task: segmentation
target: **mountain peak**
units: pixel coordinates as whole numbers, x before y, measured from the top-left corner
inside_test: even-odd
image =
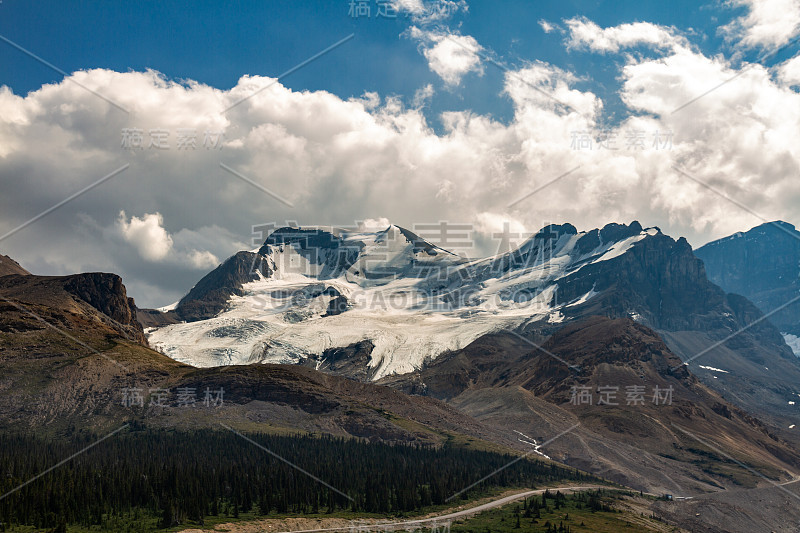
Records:
[[[14,274],[23,275],[30,275],[31,273],[24,268],[17,262],[5,255],[0,255],[0,276],[10,275]]]
[[[538,231],[533,237],[533,239],[557,239],[563,235],[576,235],[578,232],[576,228],[572,224],[566,223],[564,224],[549,224]]]
[[[610,225],[587,232],[579,232],[573,224],[549,224],[517,249],[485,259],[466,259],[439,247],[406,228],[391,224],[377,231],[343,229],[332,227],[284,227],[271,233],[257,252],[241,252],[233,265],[226,262],[200,282],[175,310],[184,320],[208,322],[201,325],[171,325],[151,333],[155,343],[171,354],[181,352],[178,359],[204,365],[261,361],[296,362],[315,357],[326,350],[368,343],[370,374],[374,379],[392,372],[406,372],[495,328],[515,327],[522,321],[559,321],[577,307],[609,289],[615,277],[603,274],[660,234],[635,223]],[[184,345],[183,328],[196,342]],[[256,273],[251,265],[263,265]],[[608,286],[594,280],[610,280]],[[241,324],[231,331],[230,323]],[[578,277],[580,282],[564,282]]]
[[[763,236],[770,236],[785,241],[795,238],[800,240],[800,233],[793,224],[780,220],[766,222],[754,227],[744,232],[740,231],[728,236],[707,243],[699,249],[708,249],[713,248],[727,242],[743,239],[754,239]]]
[[[759,225],[745,232],[740,232],[706,244],[694,252],[704,263],[710,279],[726,291],[740,294],[748,298],[764,313],[770,313],[770,321],[779,327],[782,332],[796,336],[800,334],[800,304],[796,303],[785,307],[797,295],[800,288],[800,234],[792,224],[780,220]]]
[[[774,220],[776,221],[767,222],[753,229],[772,227],[778,229],[783,228],[788,229],[792,231],[796,231],[796,227],[792,224],[785,221],[779,220]]]
[[[629,225],[614,223],[609,223],[599,230],[600,235],[604,242],[618,241],[641,233],[643,229],[641,225],[638,221],[634,221]]]

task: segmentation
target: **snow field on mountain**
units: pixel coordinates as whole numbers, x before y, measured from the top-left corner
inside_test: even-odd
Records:
[[[410,372],[447,351],[460,349],[482,335],[505,328],[512,329],[529,320],[561,321],[564,306],[583,304],[598,293],[593,289],[574,302],[559,302],[556,296],[557,280],[589,264],[614,259],[657,230],[648,230],[616,242],[602,243],[589,253],[579,254],[574,246],[585,233],[563,234],[549,243],[543,254],[541,241],[527,240],[515,253],[528,255],[529,260],[504,270],[495,268],[506,254],[478,260],[466,260],[422,241],[425,249],[407,239],[403,229],[393,226],[383,232],[342,234],[343,241],[358,251],[358,259],[335,278],[318,279],[319,274],[335,260],[331,250],[322,250],[311,260],[290,244],[271,245],[265,255],[275,274],[243,285],[244,295],[230,298],[227,309],[212,319],[170,325],[149,331],[150,344],[173,359],[201,367],[235,364],[266,363],[297,363],[303,358],[322,355],[325,350],[368,340],[375,344],[369,364],[376,380],[389,374]],[[348,300],[347,310],[340,314],[327,315],[328,305],[337,293]],[[433,266],[433,274],[420,278],[420,265]]]

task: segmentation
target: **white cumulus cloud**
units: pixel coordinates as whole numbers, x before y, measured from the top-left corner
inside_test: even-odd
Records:
[[[473,72],[483,75],[483,68],[480,55],[484,48],[471,36],[440,32],[412,27],[409,32],[410,37],[421,42],[422,52],[428,63],[430,70],[437,74],[447,85],[458,85],[466,73]]]
[[[215,267],[220,261],[214,254],[207,250],[200,250],[191,247],[192,241],[197,241],[194,232],[183,230],[174,237],[164,228],[164,217],[159,213],[145,213],[142,217],[132,216],[128,219],[125,211],[121,211],[117,220],[116,227],[123,240],[132,246],[144,260],[152,262],[169,262],[186,266],[198,270],[207,270]]]
[[[267,223],[346,226],[362,221],[408,227],[445,221],[474,224],[478,249],[494,254],[506,221],[512,233],[533,232],[548,223],[571,223],[581,229],[637,219],[645,226],[657,225],[673,236],[685,235],[693,245],[759,224],[760,219],[676,171],[675,166],[767,218],[800,223],[800,148],[795,139],[800,126],[800,94],[779,74],[760,66],[739,65],[719,55],[710,57],[689,47],[675,46],[653,58],[623,57],[618,96],[630,115],[604,127],[607,96],[587,90],[579,74],[536,60],[504,75],[501,98],[508,97],[513,114],[505,121],[464,108],[438,115],[438,130],[420,108],[403,106],[402,99],[374,93],[346,99],[325,91],[294,91],[272,78],[245,75],[230,89],[220,90],[197,82],[174,83],[155,72],[118,72],[100,69],[72,73],[75,80],[130,110],[126,114],[67,79],[21,96],[0,88],[0,169],[6,192],[0,196],[0,234],[5,233],[125,164],[125,170],[1,242],[0,249],[37,274],[55,274],[100,270],[120,273],[140,306],[158,307],[179,299],[210,268],[236,251],[254,248],[253,226]],[[120,143],[122,128],[142,129],[145,148],[122,149]],[[198,148],[177,150],[177,130],[196,129]],[[168,149],[146,148],[151,130],[169,131]],[[222,148],[208,149],[201,145],[205,130],[224,133]],[[598,144],[600,130],[616,141],[614,146]],[[577,149],[576,137],[585,136],[592,149]],[[654,143],[654,133],[670,138],[670,146]],[[280,202],[273,195],[288,199],[294,208]]]
[[[568,48],[589,50],[602,53],[611,52],[617,52],[621,49],[641,45],[649,45],[655,47],[669,49],[686,44],[686,40],[676,33],[676,29],[646,22],[627,23],[612,27],[602,28],[594,22],[584,17],[576,17],[564,21],[567,27],[568,36],[566,42]]]
[[[800,85],[800,54],[784,62],[777,67],[779,79],[788,85]]]
[[[728,39],[745,47],[753,47],[760,46],[770,48],[778,47],[787,43],[800,32],[800,0],[729,0],[729,5],[744,8],[748,11],[744,16],[737,18],[721,29]]]
[[[141,218],[134,216],[128,221],[125,212],[121,210],[118,221],[118,226],[122,236],[126,241],[136,248],[139,254],[148,261],[163,261],[171,251],[173,246],[173,239],[163,227],[163,218],[160,213],[146,214]]]

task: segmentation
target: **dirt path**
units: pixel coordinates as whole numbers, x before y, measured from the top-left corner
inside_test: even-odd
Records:
[[[610,487],[599,485],[578,486],[570,485],[543,489],[531,490],[503,496],[479,505],[444,514],[430,515],[417,519],[393,522],[377,519],[367,519],[347,520],[339,518],[326,518],[318,519],[302,518],[268,519],[246,522],[218,524],[213,530],[234,533],[260,533],[264,532],[285,533],[308,533],[360,531],[378,530],[383,531],[401,531],[407,528],[426,527],[445,524],[452,521],[465,518],[534,495],[539,495],[547,491],[577,492]],[[200,529],[186,529],[179,533],[205,533]]]

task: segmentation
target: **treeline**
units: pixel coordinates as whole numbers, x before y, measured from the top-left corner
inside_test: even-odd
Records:
[[[205,517],[222,514],[236,518],[241,513],[333,513],[339,510],[388,514],[403,513],[446,502],[450,496],[509,463],[511,456],[447,446],[441,447],[378,444],[342,438],[251,434],[247,437],[331,486],[334,490],[276,458],[254,444],[229,431],[164,431],[144,430],[117,434],[0,500],[0,531],[8,525],[29,525],[41,528],[63,529],[66,524],[88,526],[105,524],[110,518],[139,520],[143,517],[159,517],[160,528],[189,523],[202,524]],[[44,440],[34,436],[0,435],[0,494],[5,494],[99,439],[98,435],[83,434],[64,440]],[[490,487],[529,486],[557,480],[591,481],[590,476],[537,460],[525,459],[499,471],[472,490],[482,490]]]
[[[552,492],[548,489],[540,497],[534,496],[527,498],[523,501],[522,514],[523,518],[533,518],[537,519],[541,518],[541,513],[548,513],[559,510],[565,507],[568,501],[572,502],[578,510],[585,508],[593,512],[615,512],[614,508],[604,500],[609,497],[610,493],[601,489],[595,490],[590,490],[568,495],[563,494],[560,491]],[[549,498],[553,500],[553,506],[551,509],[548,503]]]

